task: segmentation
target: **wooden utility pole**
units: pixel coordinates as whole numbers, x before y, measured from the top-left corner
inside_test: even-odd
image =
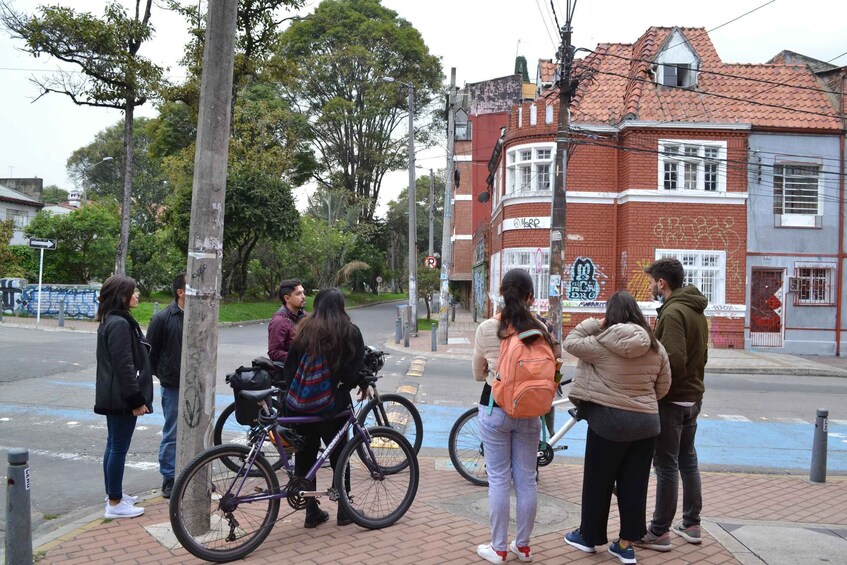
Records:
[[[566,193],[568,153],[569,109],[571,98],[571,84],[570,79],[573,57],[573,48],[571,44],[571,22],[573,13],[570,0],[567,1],[566,21],[561,30],[562,44],[560,58],[559,99],[559,110],[556,140],[555,185],[551,207],[551,222],[549,268],[549,306],[548,317],[559,342],[562,338],[562,298],[564,274],[566,227]]]
[[[456,68],[451,68],[451,80],[448,95],[448,110],[447,163],[446,172],[444,202],[444,214],[442,232],[442,244],[440,278],[439,320],[437,332],[438,342],[442,344],[448,344],[449,276],[451,266],[453,246],[451,237],[452,225],[452,198],[454,167],[455,119],[456,94],[455,89],[456,77]]]
[[[186,285],[176,462],[177,474],[201,451],[209,447],[214,407],[218,338],[218,327],[225,198],[230,127],[237,2],[233,1],[209,1],[207,20],[194,170]],[[186,508],[190,528],[195,536],[209,530],[209,494],[201,481],[197,481],[199,491],[188,493],[190,503]]]

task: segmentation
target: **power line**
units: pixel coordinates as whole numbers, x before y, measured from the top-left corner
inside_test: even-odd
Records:
[[[708,30],[708,32],[711,32],[721,28],[734,22],[765,7],[775,2],[777,0],[769,0],[769,1],[733,19],[719,25]]]
[[[544,28],[555,50],[556,46],[555,42],[549,29],[549,23],[545,18],[544,13],[541,7],[541,3],[544,0],[535,0],[540,13]]]
[[[834,112],[830,114],[808,110],[803,110],[781,105],[768,103],[742,98],[735,97],[702,90],[692,90],[686,87],[667,85],[662,85],[667,88],[681,90],[703,95],[735,101],[742,102],[758,106],[780,109],[798,113],[832,118],[838,120],[839,116]],[[651,81],[640,77],[632,77],[618,73],[585,67],[595,73],[618,77],[647,84],[655,84]]]
[[[801,90],[807,90],[827,94],[839,94],[836,91],[803,85],[793,85],[765,79],[760,79],[737,74],[698,69],[694,73],[719,76],[776,86],[784,86]],[[634,57],[627,57],[607,52],[599,52],[586,48],[582,49],[602,57],[607,56],[632,62],[656,63],[653,60]]]

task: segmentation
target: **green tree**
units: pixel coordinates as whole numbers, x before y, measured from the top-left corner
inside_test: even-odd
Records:
[[[408,116],[407,92],[399,83],[414,84],[416,117],[421,118],[441,87],[443,77],[439,59],[430,54],[418,31],[408,22],[376,0],[324,0],[312,14],[295,22],[281,35],[277,58],[271,68],[281,70],[277,76],[286,84],[292,100],[304,115],[309,117],[310,136],[320,163],[315,178],[319,184],[332,189],[342,188],[355,196],[362,206],[359,221],[372,221],[378,200],[383,177],[389,171],[399,169],[406,164],[406,136],[398,133]],[[426,130],[422,128],[416,132],[421,142],[426,143]],[[398,83],[385,84],[383,77],[394,78]]]
[[[153,28],[150,23],[152,0],[136,0],[134,16],[128,16],[124,8],[115,0],[107,4],[102,19],[88,13],[58,6],[40,6],[35,17],[15,12],[5,1],[0,2],[0,21],[16,37],[25,41],[24,50],[37,57],[44,54],[79,67],[79,74],[61,71],[43,78],[32,79],[40,91],[39,98],[49,93],[63,94],[79,105],[120,109],[124,112],[124,160],[120,231],[114,267],[116,273],[124,274],[127,259],[133,184],[133,138],[134,110],[152,97],[162,81],[163,69],[137,54],[141,45],[152,36]]]
[[[416,280],[419,294],[424,300],[426,305],[426,319],[431,320],[431,305],[433,296],[440,291],[440,270],[422,266],[418,271]]]
[[[55,185],[47,185],[42,192],[42,201],[46,204],[53,204],[67,202],[69,194],[66,190],[62,189]]]
[[[113,273],[114,250],[118,240],[120,227],[117,210],[115,204],[105,205],[92,203],[68,214],[54,215],[47,212],[40,212],[28,225],[25,230],[26,237],[53,238],[59,241],[57,248],[45,262],[44,273],[45,280],[65,284],[86,284],[92,281],[102,281]]]
[[[11,220],[0,221],[0,278],[13,278],[22,277],[24,273],[23,265],[19,258],[13,251],[9,243],[13,236],[14,232],[14,222]]]

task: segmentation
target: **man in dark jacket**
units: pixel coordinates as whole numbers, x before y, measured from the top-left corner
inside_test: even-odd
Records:
[[[284,363],[294,337],[296,323],[305,316],[304,308],[306,303],[305,292],[300,280],[296,279],[282,280],[278,293],[279,298],[282,303],[281,307],[274,315],[268,327],[268,357],[273,361]]]
[[[174,301],[168,307],[154,315],[150,323],[147,334],[151,347],[150,361],[153,372],[158,378],[161,386],[161,401],[164,419],[159,456],[160,472],[163,478],[162,495],[165,499],[170,497],[174,483],[177,430],[181,361],[186,275],[182,273],[175,277],[172,287]]]
[[[676,259],[663,257],[644,269],[650,281],[650,289],[655,299],[663,303],[657,310],[658,316],[654,333],[665,348],[670,361],[672,380],[669,392],[659,403],[661,430],[657,443],[653,462],[657,477],[656,506],[646,534],[637,545],[659,551],[670,551],[671,545],[668,533],[671,529],[689,543],[697,544],[701,543],[700,514],[702,506],[701,483],[694,440],[697,428],[697,417],[701,409],[704,390],[704,370],[707,359],[708,327],[704,313],[708,300],[695,286],[683,286],[685,274],[682,264]],[[682,480],[683,500],[682,522],[672,525],[677,505],[679,476]]]

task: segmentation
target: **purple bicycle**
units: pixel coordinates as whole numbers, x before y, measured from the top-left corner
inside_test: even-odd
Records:
[[[196,456],[179,475],[175,483],[169,506],[170,521],[176,538],[194,557],[215,562],[225,562],[244,558],[267,538],[279,517],[281,500],[287,501],[293,512],[305,508],[308,499],[326,497],[340,505],[358,526],[370,529],[379,529],[392,525],[408,511],[416,495],[419,479],[419,466],[413,447],[401,433],[389,427],[366,428],[358,422],[351,407],[334,417],[347,419],[345,424],[316,461],[305,477],[297,477],[286,446],[297,445],[298,437],[291,425],[319,422],[321,417],[281,417],[268,401],[279,389],[240,391],[240,400],[258,403],[261,407],[259,422],[250,446],[229,444],[212,447]],[[353,436],[341,452],[331,487],[323,491],[311,489],[311,482],[332,451],[352,428]],[[278,453],[288,481],[282,487],[272,466],[263,453],[265,442],[272,444]]]

